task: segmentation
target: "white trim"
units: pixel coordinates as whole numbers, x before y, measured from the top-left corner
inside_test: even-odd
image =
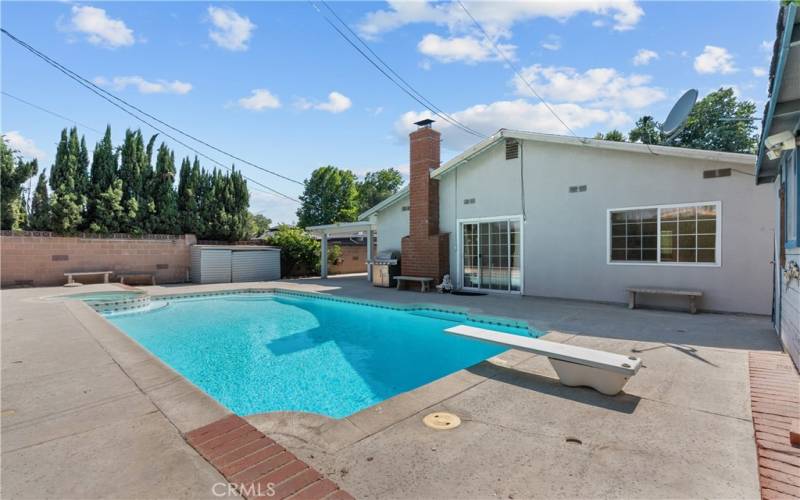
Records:
[[[644,154],[651,156],[664,156],[732,163],[755,168],[756,156],[750,154],[734,153],[644,144],[601,140],[514,130],[500,129],[498,132],[474,145],[442,165],[431,173],[431,178],[437,178],[486,151],[500,141],[509,138],[521,140],[612,150],[631,153]]]
[[[606,253],[607,265],[618,266],[646,266],[669,267],[721,267],[722,263],[722,201],[707,201],[683,203],[611,208],[607,209],[606,214],[607,238]],[[716,208],[715,259],[715,263],[665,262],[661,262],[661,209],[687,207],[713,204]],[[656,232],[657,244],[656,253],[657,261],[653,262],[623,261],[611,261],[611,226],[610,217],[612,212],[644,209],[657,209],[657,228]]]
[[[525,247],[524,240],[524,221],[522,215],[511,215],[507,216],[500,216],[456,219],[457,243],[457,262],[458,288],[463,290],[506,295],[524,295],[525,279],[524,272],[525,264],[524,251]],[[482,288],[468,287],[464,287],[463,268],[463,224],[468,223],[494,222],[501,221],[511,221],[513,220],[518,221],[520,229],[519,242],[520,240],[520,288],[518,291],[506,290],[494,290]]]

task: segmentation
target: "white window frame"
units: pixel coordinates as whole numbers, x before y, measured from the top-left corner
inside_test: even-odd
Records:
[[[524,255],[524,219],[522,214],[517,215],[488,217],[457,219],[457,263],[458,288],[467,291],[474,291],[491,294],[516,295],[524,295],[525,278],[524,273],[525,264]],[[520,291],[495,290],[482,288],[464,287],[463,240],[463,225],[466,224],[489,222],[512,221],[519,221],[520,229]]]
[[[660,266],[683,267],[721,267],[722,263],[722,205],[721,201],[705,201],[686,203],[638,206],[614,208],[607,209],[606,218],[607,234],[606,257],[608,265],[637,266]],[[667,262],[661,262],[661,210],[665,209],[702,206],[703,205],[714,205],[716,209],[716,224],[715,263]],[[611,212],[638,210],[657,209],[657,261],[653,262],[629,261],[612,261],[611,256]]]

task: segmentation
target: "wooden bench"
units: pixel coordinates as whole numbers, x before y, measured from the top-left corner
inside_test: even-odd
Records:
[[[109,277],[114,271],[82,271],[80,272],[65,272],[64,274],[67,278],[67,285],[75,286],[74,276],[103,275],[104,283],[109,283]]]
[[[586,386],[591,387],[606,395],[614,395],[620,392],[629,378],[637,373],[641,365],[641,359],[577,346],[495,331],[464,325],[460,325],[443,330],[447,333],[485,342],[502,345],[530,352],[547,357],[563,384],[569,386]]]
[[[686,290],[646,287],[632,287],[627,289],[629,296],[628,305],[629,309],[634,309],[636,306],[636,294],[643,294],[664,295],[681,296],[685,296],[689,298],[689,312],[692,314],[696,314],[697,310],[696,305],[696,299],[703,296],[703,292],[694,290]]]
[[[155,274],[150,272],[127,272],[125,273],[117,273],[118,276],[120,276],[120,283],[125,285],[125,278],[132,278],[136,277],[149,279],[152,285],[156,285]]]
[[[416,282],[420,283],[420,292],[426,292],[430,290],[430,284],[434,281],[433,278],[424,277],[406,276],[396,276],[395,278],[397,282],[397,290],[402,290],[401,286],[403,282]]]

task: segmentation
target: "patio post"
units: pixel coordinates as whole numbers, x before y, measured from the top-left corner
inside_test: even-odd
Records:
[[[368,282],[372,282],[373,276],[373,268],[372,264],[373,254],[373,232],[371,228],[367,230],[367,278]]]
[[[327,255],[328,253],[327,242],[328,234],[324,231],[321,238],[321,278],[326,279],[328,276],[328,259]]]

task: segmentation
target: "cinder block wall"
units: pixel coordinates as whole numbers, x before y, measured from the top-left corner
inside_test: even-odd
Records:
[[[72,237],[55,236],[48,232],[19,232],[1,231],[0,236],[0,287],[61,285],[65,283],[64,272],[85,271],[142,272],[155,273],[158,283],[177,283],[187,281],[187,273],[190,263],[190,246],[196,242],[195,235],[150,235],[132,238],[127,235],[115,235],[107,237],[99,237],[95,235],[80,235]]]

